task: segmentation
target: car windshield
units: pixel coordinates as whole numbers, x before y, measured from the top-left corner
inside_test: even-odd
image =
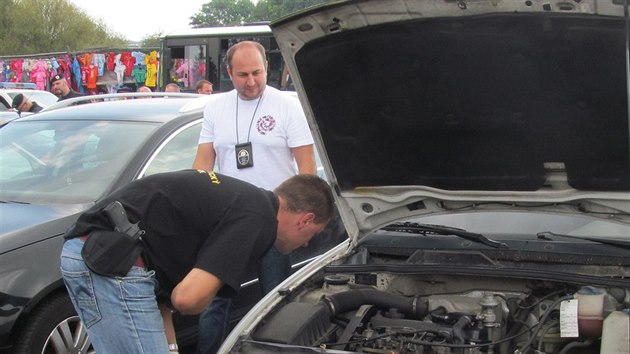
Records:
[[[0,201],[5,202],[32,203],[75,203],[92,202],[104,193],[148,136],[157,126],[153,124],[133,122],[101,121],[35,121],[15,122],[0,129]]]

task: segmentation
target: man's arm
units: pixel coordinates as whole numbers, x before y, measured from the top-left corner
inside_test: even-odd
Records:
[[[317,168],[314,153],[314,148],[312,144],[311,145],[307,145],[291,148],[291,151],[297,163],[298,167],[298,174],[310,174],[317,175]]]
[[[198,145],[196,156],[192,166],[193,169],[211,171],[214,169],[216,154],[212,143],[203,143]]]
[[[171,301],[174,309],[183,314],[199,314],[209,305],[220,289],[223,285],[222,281],[214,275],[204,270],[197,268],[193,268],[173,290],[171,296]]]

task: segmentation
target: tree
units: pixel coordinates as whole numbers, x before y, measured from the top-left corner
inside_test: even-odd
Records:
[[[249,0],[213,0],[201,6],[201,11],[192,16],[190,24],[194,27],[230,26],[242,25],[250,21],[250,14],[254,7],[253,3]]]
[[[159,47],[160,45],[160,38],[164,35],[163,30],[159,30],[154,33],[150,35],[144,37],[141,41],[141,46],[145,48],[154,47]]]
[[[255,5],[249,0],[213,0],[203,5],[200,11],[191,17],[190,25],[194,27],[232,26],[260,22],[268,22],[314,5],[325,3],[325,0],[258,0]]]
[[[259,0],[256,5],[255,11],[258,21],[264,20],[268,21],[272,21],[290,14],[307,8],[316,5],[326,2],[326,0]]]
[[[114,47],[121,47],[126,46],[127,40],[119,35],[109,33],[104,23],[93,19],[75,6],[66,0],[1,0],[9,11],[10,16],[2,15],[4,20],[0,24],[0,33],[2,33],[2,41],[0,47],[0,54],[5,55],[31,54],[64,51],[77,51],[91,48]]]

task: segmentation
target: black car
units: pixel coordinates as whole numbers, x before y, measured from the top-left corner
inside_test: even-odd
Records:
[[[0,262],[0,348],[9,353],[57,353],[90,351],[90,341],[72,306],[61,278],[59,263],[64,231],[74,222],[80,213],[102,197],[133,180],[156,173],[191,168],[196,151],[205,103],[205,96],[173,94],[168,98],[133,99],[134,94],[114,96],[126,100],[111,100],[113,96],[93,96],[54,106],[40,113],[13,121],[0,129]],[[261,296],[253,274],[235,302],[232,321],[236,322]],[[195,341],[197,319],[193,316],[175,316],[179,344],[185,345]],[[296,269],[337,242],[322,236],[317,243],[293,256]],[[99,101],[95,103],[65,107],[82,100]]]

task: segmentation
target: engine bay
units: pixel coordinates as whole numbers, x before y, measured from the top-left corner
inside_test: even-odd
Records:
[[[562,282],[490,276],[486,277],[442,274],[398,274],[390,272],[345,272],[322,274],[306,286],[293,292],[278,310],[260,324],[251,335],[252,341],[241,342],[243,353],[255,348],[254,352],[303,352],[307,348],[317,348],[317,352],[392,353],[460,353],[464,354],[489,353],[615,353],[628,347],[628,312],[630,297],[629,289]]]

